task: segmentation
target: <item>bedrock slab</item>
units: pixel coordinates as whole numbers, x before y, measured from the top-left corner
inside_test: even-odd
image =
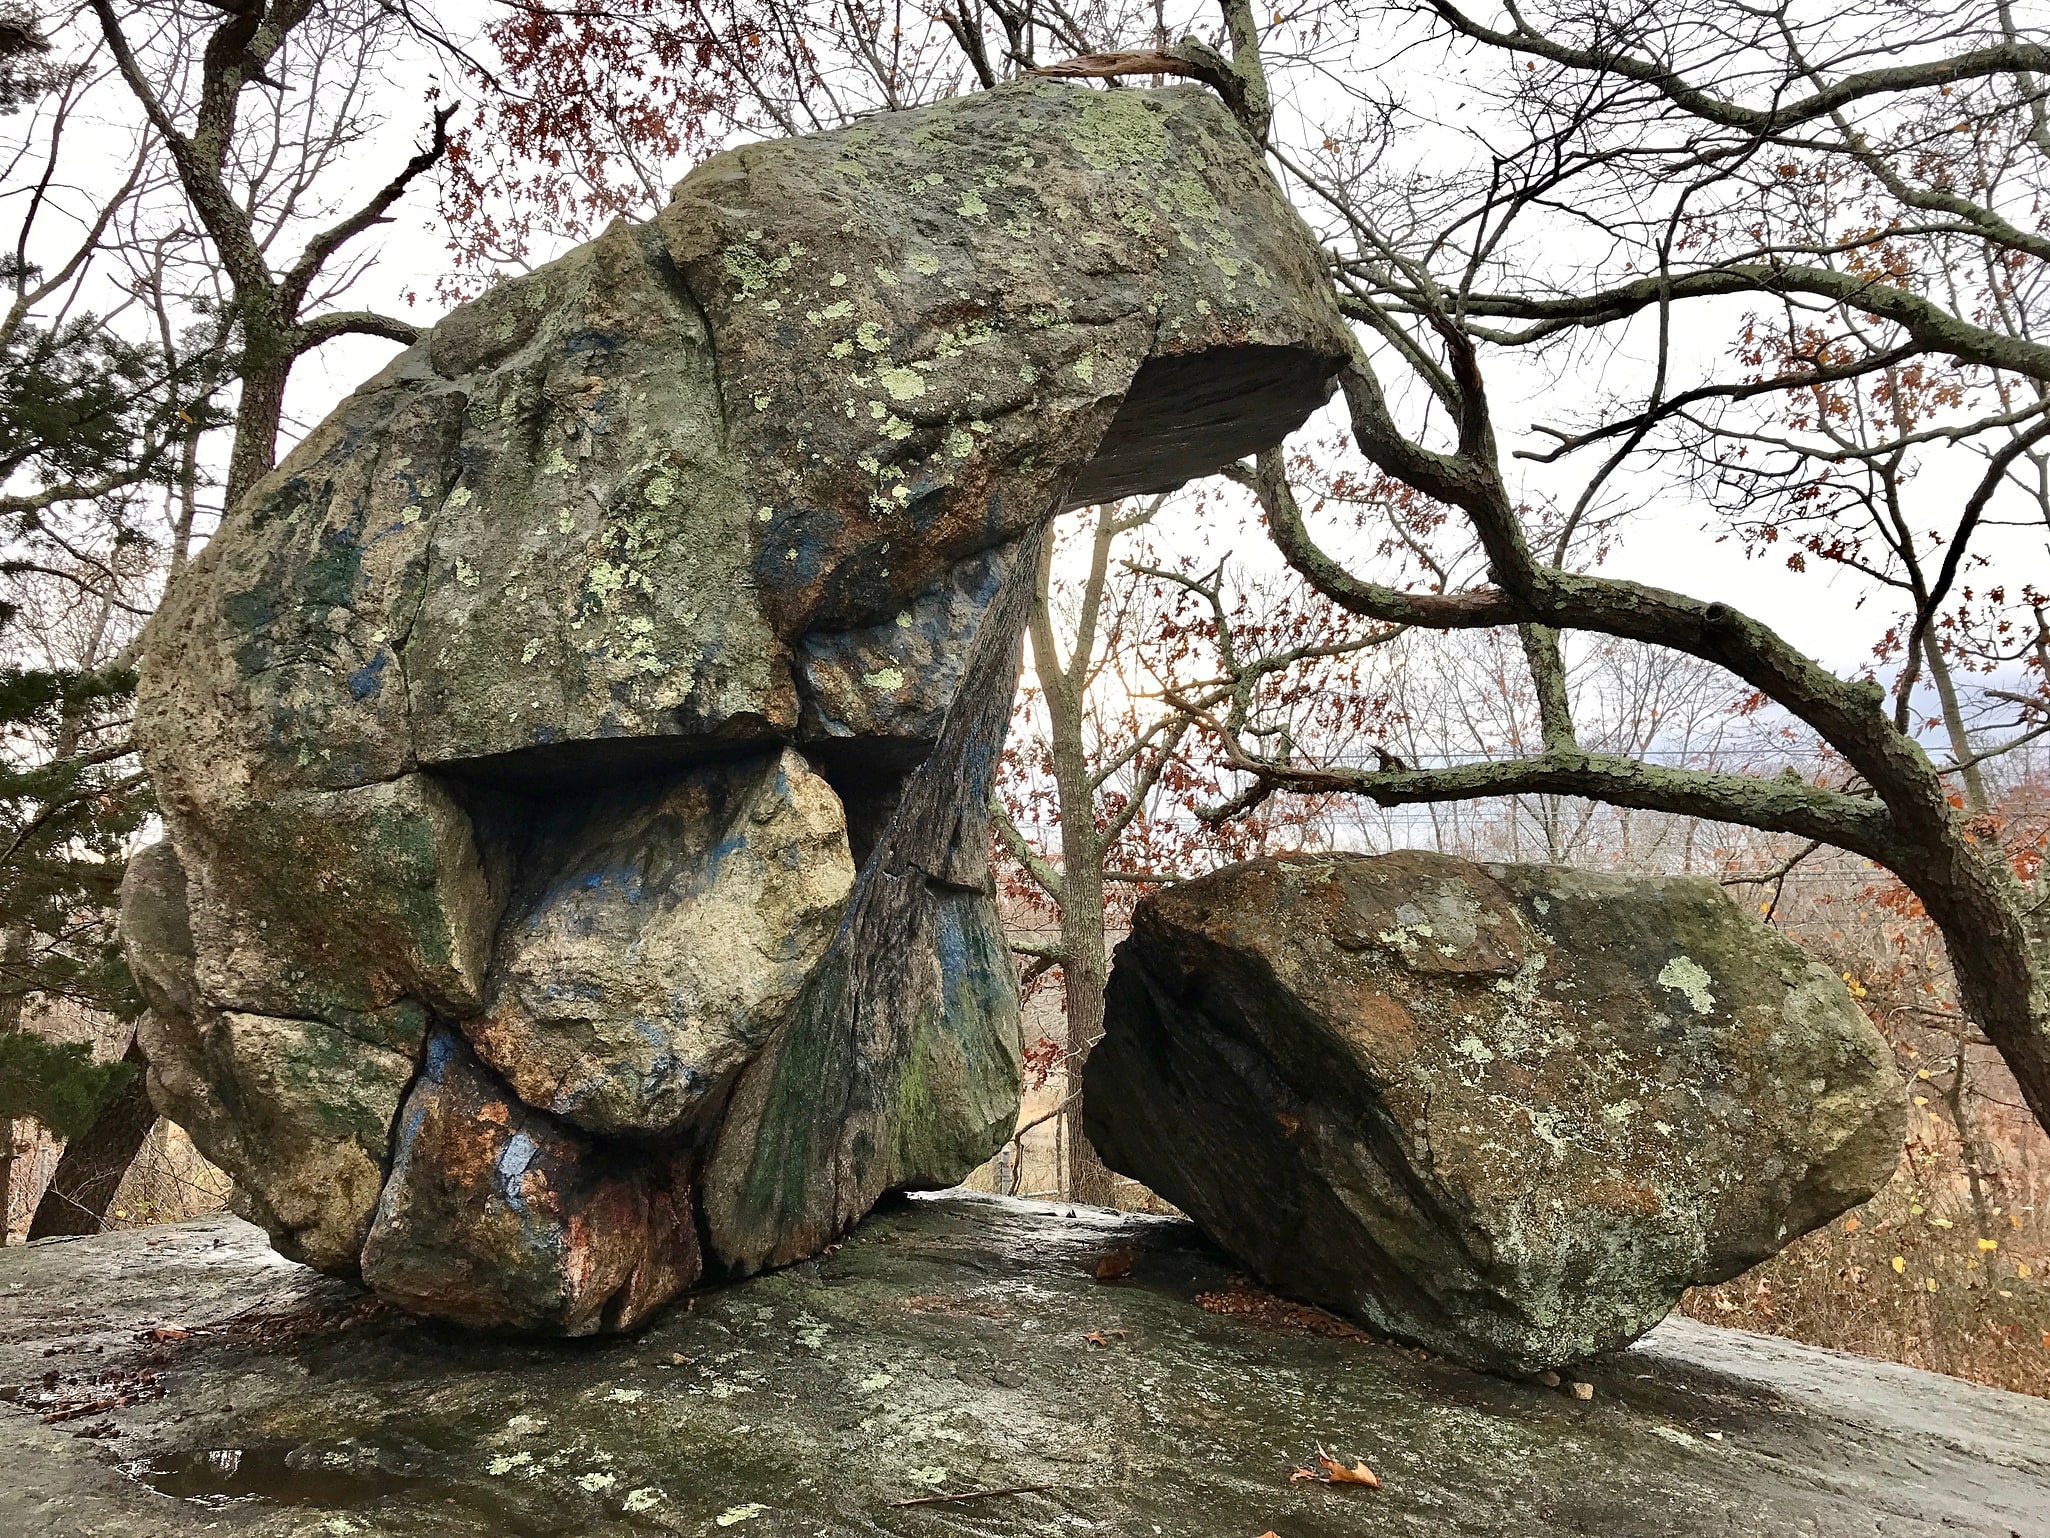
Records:
[[[1590,1374],[1592,1401],[1476,1373],[1405,1348],[1270,1328],[1194,1301],[1230,1290],[1231,1267],[1185,1223],[982,1198],[920,1198],[882,1210],[830,1256],[695,1297],[632,1339],[545,1343],[468,1335],[384,1311],[350,1322],[361,1295],[268,1253],[258,1230],[225,1219],[3,1252],[0,1270],[0,1531],[46,1538],[182,1538],[203,1533],[281,1538],[622,1538],[653,1533],[830,1538],[1109,1533],[1168,1538],[1518,1538],[1553,1532],[1609,1538],[2044,1538],[2050,1521],[2050,1404],[1893,1366],[1675,1319]],[[46,1426],[39,1416],[79,1400],[89,1375],[129,1381],[152,1371],[163,1397]],[[1320,1445],[1375,1468],[1381,1490],[1327,1488],[1289,1482]],[[1097,1284],[1088,1267],[1107,1250],[1134,1252],[1128,1279]],[[961,1504],[901,1506],[906,1499],[1025,1486],[1041,1489]],[[194,1332],[161,1345],[134,1338],[162,1325]],[[117,1437],[71,1436],[107,1424]]]
[[[1637,879],[1541,866],[1477,865],[1431,852],[1252,860],[1147,896],[1117,952],[1106,999],[1106,1036],[1085,1067],[1087,1135],[1108,1164],[1168,1197],[1268,1284],[1475,1365],[1520,1372],[1572,1363],[1621,1347],[1663,1319],[1689,1285],[1728,1280],[1879,1189],[1898,1167],[1906,1099],[1890,1050],[1834,976],[1703,878]]]

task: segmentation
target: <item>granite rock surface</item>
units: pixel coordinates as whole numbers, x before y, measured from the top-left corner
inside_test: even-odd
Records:
[[[1231,1280],[1235,1267],[1182,1222],[957,1196],[915,1199],[881,1210],[832,1255],[695,1295],[631,1339],[519,1340],[434,1327],[278,1259],[249,1226],[223,1219],[0,1251],[0,1531],[46,1538],[517,1538],[796,1534],[809,1538],[1023,1538],[1059,1532],[1194,1538],[1523,1538],[1536,1534],[1656,1538],[2043,1538],[2050,1506],[2050,1404],[1908,1369],[1676,1318],[1586,1374],[1593,1398],[1474,1372],[1410,1348],[1335,1336]],[[1376,1470],[1379,1490],[1290,1481],[1321,1447]],[[48,1424],[43,1417],[120,1393],[136,1402]],[[1126,1278],[1099,1284],[1090,1273],[1106,1253],[1131,1257]],[[964,1503],[900,1504],[975,1491],[1014,1491]]]

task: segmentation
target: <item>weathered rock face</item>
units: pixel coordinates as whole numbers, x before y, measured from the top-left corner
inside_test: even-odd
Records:
[[[1316,249],[1229,114],[1201,90],[1092,92],[1039,81],[714,158],[679,185],[670,207],[464,305],[341,406],[240,507],[167,596],[144,641],[137,732],[170,835],[131,880],[124,924],[153,1008],[144,1036],[157,1103],[227,1169],[281,1248],[431,1313],[569,1331],[622,1324],[699,1262],[652,1231],[698,1203],[714,1266],[746,1271],[823,1245],[891,1187],[950,1182],[987,1155],[1012,1121],[1018,1051],[1015,987],[994,922],[983,820],[1041,528],[1063,506],[1174,483],[1280,439],[1326,396],[1347,344]]]
[[[722,1109],[735,1078],[780,1021],[835,930],[854,875],[839,799],[797,752],[788,750],[647,787],[633,787],[571,802],[531,835],[526,878],[507,909],[485,1015],[467,1030],[478,1052],[520,1098],[592,1132],[658,1134],[706,1128]]]
[[[1107,998],[1107,1035],[1085,1068],[1087,1133],[1107,1163],[1172,1199],[1268,1283],[1459,1359],[1496,1369],[1532,1370],[1581,1360],[1628,1343],[1663,1318],[1688,1285],[1726,1280],[1873,1192],[1893,1174],[1904,1129],[1904,1094],[1887,1048],[1833,975],[1733,906],[1708,879],[1643,880],[1409,853],[1258,860],[1147,897],[1117,953]]]

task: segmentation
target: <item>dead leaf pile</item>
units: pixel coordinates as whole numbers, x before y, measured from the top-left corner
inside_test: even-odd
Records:
[[[1199,1293],[1194,1300],[1197,1306],[1210,1313],[1243,1318],[1263,1329],[1287,1333],[1306,1333],[1328,1338],[1378,1343],[1379,1338],[1343,1319],[1319,1309],[1289,1301],[1250,1287]]]

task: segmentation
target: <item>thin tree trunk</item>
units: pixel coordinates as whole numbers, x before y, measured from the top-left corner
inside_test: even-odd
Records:
[[[29,936],[25,925],[10,925],[0,946],[0,955],[5,957],[0,969],[6,980],[5,991],[0,993],[0,1034],[20,1030],[26,998],[15,980],[24,966]],[[17,1126],[13,1119],[0,1119],[0,1244],[4,1244],[11,1229],[11,1200]]]
[[[1067,1067],[1069,1098],[1065,1118],[1067,1123],[1065,1187],[1070,1200],[1110,1206],[1115,1190],[1115,1176],[1099,1159],[1083,1131],[1082,1072],[1089,1053],[1104,1035],[1104,993],[1108,971],[1104,931],[1100,858],[1095,866],[1066,861],[1070,901],[1062,913],[1063,980],[1067,1027]]]
[[[1924,636],[1923,650],[1932,683],[1937,693],[1941,713],[1953,758],[1964,767],[1960,770],[1965,810],[1973,816],[1984,816],[1990,806],[1980,766],[1974,761],[1974,754],[1957,696],[1953,676],[1934,633]]]
[[[145,1080],[145,1058],[133,1042],[123,1060],[138,1071],[85,1132],[68,1144],[28,1230],[28,1238],[99,1233],[123,1178],[158,1120],[148,1097]]]
[[[1969,1105],[1968,1056],[1966,1046],[1960,1040],[1954,1060],[1949,1091],[1944,1098],[1960,1145],[1960,1158],[1967,1175],[1969,1192],[1978,1238],[1994,1238],[1994,1223],[1989,1186],[1997,1185],[1999,1178],[1991,1150],[1980,1131]]]
[[[176,577],[188,560],[197,511],[198,451],[203,429],[196,424],[185,434],[176,487],[177,502],[169,554],[169,577]]]

